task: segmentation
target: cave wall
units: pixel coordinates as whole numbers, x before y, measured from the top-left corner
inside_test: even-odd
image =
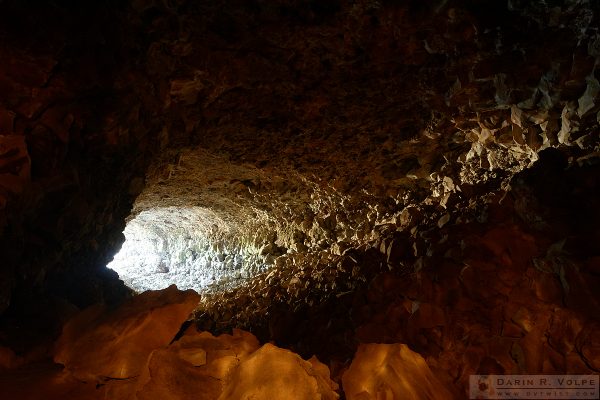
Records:
[[[384,239],[376,246],[356,249],[340,256],[330,256],[313,269],[299,257],[292,267],[259,275],[249,286],[203,298],[195,316],[199,330],[226,332],[233,327],[247,328],[263,340],[271,340],[306,357],[315,354],[330,365],[333,376],[344,371],[348,359],[361,343],[405,343],[424,357],[439,379],[462,392],[467,391],[469,374],[597,373],[598,369],[598,295],[597,204],[598,166],[575,167],[548,175],[547,171],[566,161],[562,156],[545,154],[536,166],[515,178],[513,192],[496,194],[471,222],[426,227],[421,225],[416,236],[398,234]]]
[[[142,121],[130,130],[137,133],[137,138],[119,136],[120,127],[129,119],[128,108],[122,108],[130,88],[118,79],[128,79],[123,74],[135,65],[123,39],[126,31],[124,8],[115,2],[100,2],[95,4],[47,3],[4,1],[1,6],[0,28],[2,63],[0,70],[0,122],[1,173],[0,182],[0,243],[2,254],[0,310],[4,311],[12,301],[24,307],[35,308],[32,299],[39,300],[56,295],[80,306],[103,300],[115,300],[128,292],[104,267],[120,243],[124,222],[137,190],[129,182],[137,175],[143,178],[145,166],[153,145],[149,145],[148,154],[138,150],[151,143],[152,129],[146,127]]]

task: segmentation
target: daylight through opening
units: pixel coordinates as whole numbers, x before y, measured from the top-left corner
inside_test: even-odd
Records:
[[[242,248],[240,241],[231,238],[230,227],[210,210],[199,207],[166,207],[146,210],[140,213],[129,221],[124,231],[125,242],[108,267],[116,271],[124,282],[132,289],[139,291],[162,289],[174,284],[181,289],[207,290],[218,287],[222,288],[235,286],[253,273],[266,267],[264,262],[257,254],[253,254],[248,247]]]

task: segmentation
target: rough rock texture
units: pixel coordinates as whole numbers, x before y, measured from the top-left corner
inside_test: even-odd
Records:
[[[0,274],[0,310],[4,312],[12,301],[16,312],[35,313],[36,304],[56,295],[82,307],[98,301],[116,302],[127,296],[128,291],[104,267],[120,238],[124,219],[136,194],[126,190],[135,171],[141,169],[151,155],[142,153],[125,160],[123,154],[134,154],[127,140],[109,140],[117,118],[113,111],[127,96],[124,88],[115,83],[119,70],[130,63],[123,58],[121,35],[127,28],[118,21],[123,21],[122,8],[105,4],[84,5],[40,4],[33,7],[19,1],[3,1],[0,5],[0,56],[3,61],[0,67],[0,226],[0,248],[2,255]],[[146,132],[144,121],[131,130]],[[141,134],[135,147],[146,141]],[[125,163],[135,168],[123,170]]]
[[[330,268],[311,274],[301,262],[292,268],[258,276],[249,288],[241,287],[230,293],[205,297],[195,314],[200,328],[218,331],[234,326],[246,327],[262,338],[275,340],[278,345],[289,347],[305,357],[314,354],[329,364],[334,377],[339,375],[360,343],[404,343],[423,356],[436,377],[449,389],[465,397],[470,374],[507,373],[598,373],[598,344],[596,340],[599,324],[597,309],[600,304],[598,272],[597,226],[600,216],[597,211],[598,166],[567,169],[548,174],[561,161],[546,153],[537,165],[512,181],[513,191],[491,198],[488,206],[472,213],[472,222],[449,223],[442,228],[421,226],[411,235],[383,239],[378,246],[350,251],[329,261]],[[403,249],[396,254],[396,245]]]
[[[476,205],[486,193],[507,185],[513,174],[534,163],[542,149],[557,147],[575,162],[592,162],[598,154],[598,83],[594,66],[598,57],[597,4],[585,1],[498,3],[490,7],[458,1],[384,3],[365,1],[291,2],[239,4],[233,0],[212,3],[137,1],[118,7],[108,2],[95,7],[59,5],[31,13],[14,1],[3,2],[6,18],[32,25],[40,24],[54,35],[21,37],[15,23],[7,23],[2,33],[6,39],[5,90],[0,128],[21,139],[2,139],[6,163],[4,201],[10,223],[5,236],[7,266],[3,268],[4,309],[14,287],[33,288],[35,294],[57,293],[82,306],[96,299],[117,300],[124,295],[101,268],[115,249],[117,233],[133,197],[143,190],[131,217],[156,226],[190,217],[185,208],[192,208],[190,225],[199,227],[159,233],[155,260],[140,273],[137,264],[128,265],[140,275],[160,275],[163,287],[170,278],[186,287],[225,289],[274,265],[290,265],[295,253],[310,257],[376,242],[380,237],[411,229],[416,224],[436,221],[441,226],[460,217],[465,207]],[[138,279],[137,289],[148,289],[147,279]],[[75,276],[85,282],[81,297]],[[160,151],[150,171],[145,166]]]
[[[66,323],[54,351],[54,361],[64,365],[72,375],[82,380],[125,379],[139,375],[142,367],[149,354],[156,348],[168,345],[178,332],[182,324],[198,304],[199,296],[193,291],[180,292],[174,285],[163,291],[148,291],[135,297],[113,312],[107,311],[105,307],[99,305],[88,308]]]
[[[191,331],[166,349],[157,349],[150,356],[144,371],[135,385],[130,385],[131,396],[125,398],[152,399],[158,397],[169,399],[182,399],[199,396],[206,399],[218,399],[223,390],[223,382],[232,370],[245,357],[259,349],[259,342],[254,336],[246,332],[234,330],[232,335],[222,335],[215,337],[207,332],[198,333]],[[164,368],[167,364],[171,368]]]
[[[224,383],[224,388],[219,399],[241,400],[250,398],[263,399],[269,399],[273,398],[307,400],[315,399],[332,400],[340,398],[334,391],[338,386],[329,379],[329,369],[314,358],[309,361],[302,360],[299,356],[287,350],[280,349],[270,344],[267,344],[246,358],[230,372]]]
[[[435,377],[430,370],[425,361],[419,354],[412,351],[404,344],[387,345],[383,344],[360,345],[349,369],[344,374],[342,379],[344,392],[347,400],[392,399],[452,399],[453,397],[442,384]]]
[[[11,369],[8,373],[0,375],[0,393],[7,398],[31,399],[46,398],[140,400],[161,398],[167,400],[196,398],[209,400],[224,399],[294,399],[311,400],[340,398],[337,393],[338,385],[330,379],[328,367],[314,357],[306,361],[290,351],[268,344],[261,346],[252,334],[238,330],[216,337],[207,332],[198,332],[192,327],[177,333],[197,301],[197,295],[170,287],[162,291],[146,292],[136,297],[115,310],[103,310],[100,318],[96,306],[81,312],[66,324],[62,335],[57,342],[54,359],[57,364],[46,363]]]
[[[156,84],[164,112],[161,138],[170,146],[149,170],[145,188],[135,204],[131,223],[141,225],[158,238],[147,246],[153,256],[134,255],[140,239],[133,234],[114,268],[137,290],[166,286],[172,280],[183,287],[221,291],[274,266],[290,266],[296,254],[311,259],[376,242],[382,237],[435,221],[440,227],[481,202],[485,194],[508,186],[512,175],[532,165],[545,148],[559,148],[575,162],[588,162],[598,156],[598,85],[595,68],[598,52],[596,4],[581,1],[563,2],[551,7],[540,1],[534,6],[514,2],[498,4],[486,10],[474,2],[331,2],[318,6],[309,2],[239,5],[232,2],[211,5],[183,2],[175,4],[135,3],[133,11],[148,17],[150,29],[163,35],[148,45],[145,72]]]

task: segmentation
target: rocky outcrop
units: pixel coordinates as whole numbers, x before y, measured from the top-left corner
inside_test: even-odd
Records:
[[[290,351],[268,344],[261,346],[252,334],[238,330],[216,337],[207,332],[198,332],[192,326],[178,331],[199,299],[192,291],[183,292],[171,287],[162,291],[146,292],[136,297],[115,310],[101,310],[95,306],[81,312],[67,323],[55,347],[54,361],[64,366],[62,370],[55,364],[40,364],[20,369],[14,367],[0,375],[0,388],[3,394],[12,398],[27,399],[43,398],[52,399],[67,396],[73,399],[186,399],[191,398],[210,399],[283,398],[298,399],[338,399],[338,385],[330,379],[328,367],[314,357],[307,361]]]
[[[347,400],[365,399],[403,399],[407,398],[418,399],[452,399],[453,397],[443,384],[437,380],[430,370],[425,361],[420,355],[410,350],[406,345],[400,344],[391,345],[381,344],[360,345],[349,369],[344,374],[342,379],[345,396]]]
[[[329,369],[313,357],[310,361],[305,361],[297,355],[287,350],[279,349],[271,344],[266,344],[241,362],[238,366],[230,372],[225,382],[223,392],[218,399],[240,399],[255,398],[259,399],[280,398],[289,398],[306,400],[315,399],[334,400],[340,398],[335,391],[337,385],[329,379]]]
[[[168,345],[178,332],[182,324],[198,304],[199,296],[193,291],[181,292],[174,285],[163,291],[148,291],[134,298],[115,311],[107,311],[105,307],[99,305],[91,307],[82,312],[65,324],[61,337],[57,341],[54,352],[54,361],[63,365],[76,378],[87,381],[107,379],[126,379],[140,375],[145,361],[153,350]]]

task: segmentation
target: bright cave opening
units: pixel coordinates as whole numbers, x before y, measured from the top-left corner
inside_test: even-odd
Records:
[[[267,197],[256,200],[250,189],[265,179],[256,168],[232,163],[227,157],[210,153],[202,149],[194,148],[165,154],[151,166],[146,177],[144,187],[136,200],[124,230],[125,242],[108,267],[117,272],[127,286],[138,292],[161,289],[174,284],[181,290],[190,289],[205,292],[219,292],[233,289],[275,264],[276,258],[285,253],[290,245],[286,241],[288,235],[278,233],[274,223],[272,208],[265,208]],[[268,199],[278,198],[270,192]]]
[[[138,292],[163,289],[174,284],[181,290],[190,289],[198,291],[205,291],[235,287],[258,271],[267,267],[259,254],[252,254],[248,247],[242,248],[228,225],[210,209],[199,207],[163,207],[144,210],[130,219],[124,231],[125,241],[120,250],[107,267],[117,272],[126,285]]]

